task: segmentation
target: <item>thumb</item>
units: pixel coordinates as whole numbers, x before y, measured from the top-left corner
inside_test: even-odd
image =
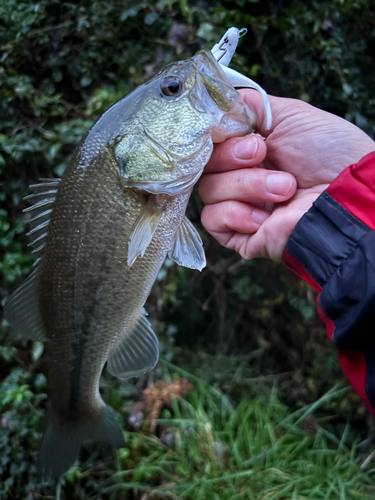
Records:
[[[266,114],[261,94],[257,91],[252,89],[241,89],[239,91],[243,100],[255,114],[257,122],[256,131],[259,134],[264,137],[268,137],[280,123],[284,119],[289,115],[293,115],[297,113],[299,107],[305,104],[298,100],[287,98],[281,98],[270,95],[268,97],[272,114],[272,125],[270,129],[267,129],[266,124]]]
[[[266,124],[266,112],[265,108],[261,94],[257,90],[251,89],[240,89],[239,92],[243,100],[254,113],[256,117],[256,132],[264,137],[268,137],[272,132],[275,127],[274,118],[274,108],[273,104],[274,99],[278,99],[271,96],[267,96],[270,104],[272,116],[272,124],[270,129],[267,129]]]

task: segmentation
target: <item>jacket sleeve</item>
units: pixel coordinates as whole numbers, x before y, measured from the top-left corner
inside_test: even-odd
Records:
[[[375,417],[375,152],[367,155],[358,163],[347,167],[319,197],[308,212],[301,218],[289,239],[283,257],[286,265],[318,291],[318,312],[320,317],[326,324],[328,335],[338,348],[338,356],[342,369],[371,412]]]

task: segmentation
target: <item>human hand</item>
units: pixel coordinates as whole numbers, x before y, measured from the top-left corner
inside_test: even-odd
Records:
[[[302,101],[269,96],[273,117],[273,124],[270,131],[264,130],[265,116],[260,94],[253,90],[241,90],[242,98],[256,114],[259,134],[266,138],[265,143],[259,136],[251,135],[241,138],[232,138],[215,146],[212,156],[199,183],[199,192],[205,205],[202,214],[202,222],[207,231],[222,245],[235,250],[245,259],[264,257],[280,262],[288,239],[298,221],[309,209],[314,201],[347,166],[357,162],[365,155],[375,150],[375,142],[356,126],[343,119],[314,107]],[[266,204],[274,204],[268,212]]]

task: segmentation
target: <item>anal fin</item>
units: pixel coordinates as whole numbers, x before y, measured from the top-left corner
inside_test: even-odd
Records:
[[[125,332],[125,336],[120,341],[114,348],[108,359],[107,366],[107,370],[113,375],[119,378],[124,379],[139,376],[154,368],[159,358],[159,352],[158,341],[146,316],[146,312],[143,310],[140,316],[129,333]]]
[[[190,221],[189,221],[185,215],[176,233],[172,248],[167,255],[178,264],[185,267],[201,271],[206,265],[206,260],[202,241],[199,234]]]
[[[13,329],[19,334],[28,339],[36,341],[44,341],[45,337],[41,320],[38,309],[36,289],[36,271],[34,271],[16,291],[9,297],[4,306],[4,317]]]

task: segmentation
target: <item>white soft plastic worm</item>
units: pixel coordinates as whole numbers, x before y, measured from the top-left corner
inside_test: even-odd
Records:
[[[267,130],[270,130],[272,125],[272,114],[270,104],[265,90],[258,84],[251,79],[228,67],[229,64],[237,47],[239,38],[246,34],[247,30],[244,28],[240,30],[232,26],[223,36],[219,43],[215,44],[211,51],[216,59],[220,64],[228,79],[234,87],[244,87],[253,88],[260,92],[265,110],[265,126]]]

